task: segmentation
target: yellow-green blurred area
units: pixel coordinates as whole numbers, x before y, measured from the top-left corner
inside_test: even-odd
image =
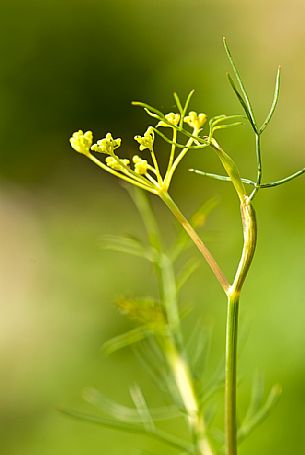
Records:
[[[209,115],[242,113],[226,78],[229,67],[222,44],[222,35],[226,36],[247,86],[258,117],[262,122],[271,104],[277,64],[282,64],[283,74],[280,103],[271,125],[263,136],[264,181],[280,179],[305,166],[304,134],[305,64],[305,1],[191,0],[60,0],[2,0],[1,5],[0,50],[0,151],[1,155],[0,178],[1,247],[0,262],[0,453],[4,455],[51,455],[138,454],[142,448],[149,454],[178,453],[150,439],[72,421],[56,412],[59,406],[96,412],[82,401],[82,390],[92,385],[123,404],[130,404],[129,388],[136,383],[140,384],[150,405],[164,405],[164,400],[130,348],[106,358],[99,348],[108,339],[133,326],[119,314],[113,302],[120,296],[158,295],[154,271],[141,259],[100,249],[102,234],[128,234],[145,238],[140,218],[127,193],[118,180],[104,173],[83,157],[70,149],[68,140],[73,131],[92,129],[96,138],[102,138],[109,131],[123,140],[122,151],[129,157],[138,151],[132,136],[144,133],[151,120],[145,113],[130,104],[132,100],[143,100],[167,113],[174,109],[173,91],[177,91],[184,100],[190,89],[196,89],[191,108]],[[241,447],[240,454],[305,454],[305,303],[304,242],[305,214],[305,177],[300,177],[287,185],[261,191],[255,200],[259,226],[258,250],[241,301],[241,346],[239,362],[240,392],[238,402],[241,418],[248,405],[252,377],[256,371],[264,371],[266,387],[279,382],[283,387],[283,397],[271,416]],[[242,242],[238,203],[230,184],[207,179],[187,172],[192,167],[211,172],[223,172],[211,149],[190,152],[176,174],[170,192],[187,216],[215,194],[220,201],[204,228],[203,237],[231,279],[237,263]],[[197,319],[202,320],[202,330],[213,331],[210,365],[215,366],[223,356],[225,321],[225,299],[207,266],[203,263],[181,293],[181,305],[192,306],[192,314],[185,319],[185,338],[189,336]],[[246,125],[217,134],[218,140],[237,162],[244,177],[255,178],[254,139]],[[157,199],[151,198],[166,243],[170,244],[179,230],[174,221]],[[182,422],[160,426],[176,433],[184,432]],[[158,141],[158,156],[164,163],[169,149]],[[220,393],[217,406],[223,406]]]

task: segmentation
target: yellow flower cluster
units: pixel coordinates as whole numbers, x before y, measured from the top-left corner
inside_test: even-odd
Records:
[[[166,118],[167,122],[163,121],[158,121],[160,122],[156,125],[159,127],[160,126],[169,127],[173,126],[177,126],[180,120],[180,114],[174,113],[173,114],[172,112],[165,115],[165,120]]]
[[[130,162],[128,159],[121,159],[115,156],[109,156],[106,158],[106,162],[107,166],[114,170],[120,171],[124,171],[124,166],[128,166]]]
[[[133,138],[140,144],[139,150],[142,151],[146,149],[152,150],[153,148],[154,138],[154,134],[153,127],[151,126],[149,127],[148,127],[143,137],[142,137],[138,135]]]
[[[180,126],[182,111],[178,113],[171,112],[166,114],[153,114],[152,116],[158,119],[156,127],[149,126],[143,136],[137,134],[134,138],[139,145],[139,149],[141,152],[148,149],[150,153],[151,163],[147,160],[138,155],[133,156],[131,163],[129,159],[120,158],[115,152],[121,145],[121,138],[114,139],[111,133],[107,133],[105,137],[97,141],[93,145],[93,135],[91,131],[84,132],[81,130],[73,133],[70,142],[73,149],[85,155],[96,164],[103,169],[154,194],[159,194],[166,192],[170,184],[173,175],[179,163],[188,151],[195,139],[191,135],[184,147],[177,144],[177,131],[184,131]],[[160,171],[159,164],[154,152],[154,148],[155,132],[158,127],[168,127],[173,129],[173,140],[169,142],[172,144],[168,165],[164,177]],[[197,134],[206,121],[207,115],[191,111],[188,115],[184,116],[183,121],[193,128],[193,134]],[[105,161],[99,160],[91,151],[106,155]],[[179,145],[180,149],[178,153],[175,147]]]
[[[92,146],[91,149],[96,152],[103,153],[110,155],[112,155],[115,149],[121,146],[121,138],[113,139],[111,133],[107,133],[105,138],[97,141],[97,143]]]
[[[86,154],[88,154],[92,145],[93,139],[93,133],[90,131],[85,132],[85,133],[81,130],[78,131],[73,133],[72,137],[70,139],[70,143],[72,148],[79,153]]]
[[[199,129],[205,124],[207,119],[207,115],[202,113],[198,114],[194,111],[190,111],[188,115],[184,117],[184,122],[188,124],[190,127]]]
[[[134,169],[137,174],[143,175],[147,173],[149,166],[149,165],[147,161],[142,159],[137,155],[135,155],[132,160],[133,160],[134,165]]]

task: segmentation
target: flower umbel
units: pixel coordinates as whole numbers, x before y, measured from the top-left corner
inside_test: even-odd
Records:
[[[92,145],[93,139],[93,135],[91,131],[84,132],[81,130],[78,131],[73,133],[72,137],[70,139],[71,147],[79,153],[84,154],[88,154]]]
[[[85,155],[99,167],[115,176],[161,197],[167,193],[174,173],[178,165],[190,149],[201,149],[211,144],[203,138],[199,136],[201,126],[206,122],[206,115],[191,112],[185,117],[190,99],[192,95],[193,91],[191,91],[183,107],[177,95],[175,94],[176,103],[179,113],[172,112],[165,114],[150,106],[139,102],[132,103],[143,107],[147,113],[157,121],[155,125],[147,128],[143,136],[139,135],[134,137],[139,146],[141,152],[147,149],[149,152],[149,159],[143,159],[139,156],[135,155],[132,160],[133,166],[130,166],[130,160],[121,157],[117,155],[116,151],[121,145],[121,138],[114,139],[111,133],[107,133],[105,137],[96,141],[93,145],[93,136],[91,131],[84,132],[80,130],[74,133],[70,139],[71,145],[76,151]],[[154,151],[155,133],[171,144],[170,152],[166,169],[164,173],[160,169],[158,161]],[[172,137],[168,138],[158,127],[169,127],[172,131]],[[193,131],[190,133],[182,127],[182,119],[192,127]],[[177,139],[178,132],[187,139],[180,144]],[[99,154],[106,155],[105,160],[96,157],[92,152],[95,152]]]

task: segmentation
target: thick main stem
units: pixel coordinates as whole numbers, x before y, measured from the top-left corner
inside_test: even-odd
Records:
[[[238,328],[239,296],[233,295],[228,297],[226,333],[225,373],[225,443],[226,455],[237,455],[237,440],[236,436],[237,432],[236,421],[236,372],[237,350]]]
[[[236,376],[238,325],[239,296],[252,261],[256,245],[257,230],[255,213],[251,203],[251,197],[247,196],[243,183],[238,170],[233,160],[222,149],[215,140],[211,140],[211,145],[216,151],[221,161],[224,168],[233,184],[240,201],[241,216],[242,220],[244,241],[242,253],[232,286],[230,285],[221,269],[211,253],[204,244],[196,232],[168,194],[167,192],[159,193],[160,196],[193,241],[203,256],[221,285],[228,298],[227,322],[226,331],[225,388],[225,455],[237,455],[237,435],[236,412]]]
[[[255,213],[249,199],[246,195],[241,201],[241,214],[243,226],[244,242],[242,254],[232,286],[228,289],[228,303],[227,314],[226,337],[225,374],[225,451],[226,455],[237,455],[237,435],[236,412],[236,378],[238,323],[239,296],[253,258],[256,245],[257,229]]]

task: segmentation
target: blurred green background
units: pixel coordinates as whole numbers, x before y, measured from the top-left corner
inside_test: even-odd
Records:
[[[141,384],[152,403],[159,403],[158,393],[129,349],[105,359],[99,350],[103,342],[130,327],[112,303],[118,295],[140,295],[156,292],[152,271],[138,259],[104,251],[99,248],[100,235],[107,233],[128,233],[143,236],[143,229],[139,217],[128,196],[117,180],[101,172],[69,147],[68,139],[74,130],[91,128],[99,138],[109,131],[116,137],[123,137],[126,153],[135,148],[133,136],[143,132],[151,121],[138,109],[131,107],[130,102],[139,98],[167,112],[173,109],[173,90],[185,97],[189,89],[195,89],[192,108],[210,115],[240,113],[240,108],[226,80],[228,65],[222,45],[222,36],[226,34],[259,116],[262,121],[271,102],[276,68],[280,62],[283,69],[282,91],[279,108],[263,141],[265,180],[281,178],[304,166],[305,32],[304,25],[305,1],[191,0],[89,0],[85,2],[74,0],[2,0],[1,5],[0,48],[1,58],[0,83],[0,192],[1,234],[0,277],[1,288],[0,325],[0,447],[4,455],[32,455],[135,454],[141,448],[160,454],[170,453],[166,447],[143,438],[117,433],[66,419],[56,412],[56,406],[84,408],[81,397],[83,387],[91,385],[128,404],[128,388],[136,382]],[[244,344],[240,359],[241,387],[239,405],[243,410],[249,397],[251,378],[256,370],[265,372],[266,385],[281,382],[284,391],[281,401],[271,417],[241,446],[241,455],[305,453],[305,369],[304,352],[305,334],[304,211],[305,183],[302,177],[288,185],[260,192],[255,202],[259,221],[259,242],[254,264],[243,293],[241,320]],[[229,185],[186,173],[190,166],[212,171],[220,169],[216,159],[208,152],[190,154],[177,173],[170,191],[187,215],[215,193],[221,201],[206,226],[209,245],[229,275],[233,273],[241,247],[241,236],[237,201]],[[194,315],[202,315],[206,327],[213,330],[212,364],[223,354],[225,306],[223,296],[204,263],[185,290],[183,297],[186,303],[194,303]],[[219,134],[219,140],[238,162],[244,176],[253,178],[254,160],[253,138],[247,126]],[[175,223],[157,200],[153,200],[165,238],[170,239],[175,234]]]

